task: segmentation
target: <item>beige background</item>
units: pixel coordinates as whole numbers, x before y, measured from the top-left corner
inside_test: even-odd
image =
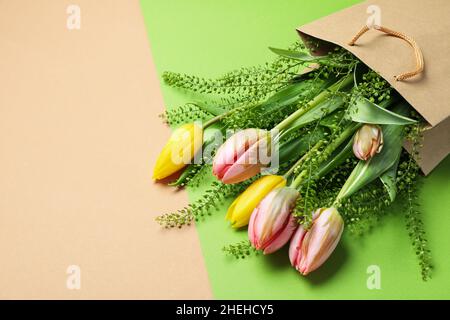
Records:
[[[177,233],[163,230],[152,220],[159,213],[182,206],[187,201],[185,193],[156,185],[150,180],[153,163],[169,132],[156,117],[164,108],[151,56],[138,0],[57,1],[53,0],[0,0],[0,289],[1,298],[211,298],[211,293],[195,228],[187,228]],[[66,25],[66,7],[73,3],[81,6],[81,30],[67,30]],[[81,290],[67,290],[66,285],[68,265],[79,265],[81,269]]]

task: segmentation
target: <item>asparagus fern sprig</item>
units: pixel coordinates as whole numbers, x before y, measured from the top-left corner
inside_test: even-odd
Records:
[[[406,161],[399,165],[398,187],[403,196],[405,212],[406,227],[415,252],[418,258],[421,271],[422,279],[425,281],[431,277],[432,266],[431,257],[431,253],[429,248],[423,221],[421,216],[420,205],[418,199],[418,190],[420,179],[419,173],[420,169],[416,162],[419,157],[419,151],[422,141],[422,129],[420,124],[413,125],[407,134],[411,145],[411,153]]]
[[[242,192],[254,179],[251,179],[238,184],[226,184],[216,181],[212,182],[211,187],[204,192],[197,200],[192,202],[183,208],[171,213],[167,213],[159,216],[155,219],[160,225],[166,228],[180,228],[186,225],[191,225],[193,221],[199,221],[211,215],[213,210],[218,208],[224,199],[235,196]]]
[[[228,255],[232,256],[237,259],[244,259],[252,255],[258,255],[260,252],[254,248],[248,240],[244,240],[233,244],[231,244],[223,247],[223,252]]]

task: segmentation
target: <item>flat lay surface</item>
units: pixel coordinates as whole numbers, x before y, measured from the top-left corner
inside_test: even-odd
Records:
[[[198,96],[166,86],[160,77],[165,70],[214,78],[242,66],[260,65],[276,57],[267,47],[286,48],[298,39],[297,27],[360,2],[356,0],[215,1],[195,0],[108,0],[89,1],[18,0],[0,2],[0,154],[0,254],[2,258],[0,277],[0,298],[9,299],[350,299],[450,299],[450,237],[450,157],[446,158],[430,175],[421,180],[419,199],[434,266],[431,280],[424,282],[406,229],[402,208],[394,205],[374,229],[359,238],[346,232],[332,256],[320,269],[304,277],[290,266],[286,247],[270,256],[252,256],[243,260],[224,255],[222,247],[247,239],[247,230],[233,230],[224,218],[231,199],[195,225],[174,230],[165,230],[154,220],[158,215],[176,210],[199,197],[213,179],[209,177],[199,189],[179,190],[151,180],[156,157],[170,135],[170,129],[158,116],[167,108],[174,108]],[[80,8],[81,28],[74,30],[67,27],[73,4]],[[381,289],[370,289],[371,276],[375,269],[380,273]]]

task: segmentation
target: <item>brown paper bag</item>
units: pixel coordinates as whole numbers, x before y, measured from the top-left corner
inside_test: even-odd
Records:
[[[372,69],[376,71],[388,81],[424,118],[429,123],[431,128],[424,133],[424,143],[418,162],[426,175],[441,162],[450,152],[450,43],[450,1],[446,0],[398,0],[394,1],[382,0],[374,1],[369,0],[297,28],[302,38],[314,37],[342,47],[351,52]],[[366,23],[369,16],[367,10],[370,5],[376,5],[380,9],[381,25],[400,32],[413,38],[421,48],[424,57],[425,65],[424,72],[416,77],[402,81],[396,81],[394,76],[414,69],[415,62],[413,49],[408,43],[398,38],[384,34],[376,30],[370,30],[363,35],[353,47],[347,44]]]

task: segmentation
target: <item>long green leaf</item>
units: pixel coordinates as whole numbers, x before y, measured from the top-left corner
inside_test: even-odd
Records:
[[[416,121],[407,117],[381,107],[365,98],[359,98],[355,103],[352,108],[350,112],[350,116],[353,121],[362,123],[394,125],[403,125],[412,124],[416,122]]]
[[[348,124],[352,122],[350,119],[346,119],[345,115],[347,110],[343,109],[338,109],[325,117],[320,121],[320,125],[328,128],[333,132],[342,127],[346,127]]]
[[[308,53],[299,51],[292,51],[288,50],[269,47],[270,50],[276,54],[287,58],[303,61],[311,61],[318,60],[318,58],[310,55]]]
[[[299,129],[312,122],[321,118],[323,118],[336,110],[344,105],[344,99],[340,96],[336,95],[329,98],[325,101],[314,108],[308,111],[293,122],[289,126],[283,134],[287,134],[294,131]]]
[[[395,200],[397,193],[397,188],[396,179],[398,166],[400,158],[399,156],[393,166],[380,176],[380,179],[385,187],[386,191],[387,191],[390,198],[391,202]],[[400,152],[399,155],[400,157]]]
[[[279,163],[284,163],[290,160],[298,158],[302,155],[308,150],[310,146],[314,145],[321,139],[325,138],[325,128],[318,127],[312,132],[296,139],[293,139],[289,141],[280,143],[279,148]]]
[[[324,176],[330,172],[341,164],[352,155],[352,139],[350,139],[346,145],[332,154],[325,163],[321,164],[321,165],[315,175],[315,176],[319,178]]]
[[[285,106],[293,103],[300,99],[305,93],[305,88],[311,85],[307,82],[296,82],[285,87],[277,92],[260,105],[264,106],[266,108],[276,108]]]
[[[340,96],[333,96],[328,99],[324,102],[317,106],[317,107],[310,110],[291,124],[291,126],[302,126],[324,117],[324,116],[329,114],[336,110],[344,105],[344,99]]]

